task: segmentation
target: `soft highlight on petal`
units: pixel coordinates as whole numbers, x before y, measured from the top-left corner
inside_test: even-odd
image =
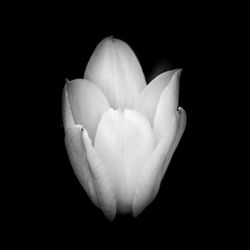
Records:
[[[160,97],[163,92],[163,91],[168,85],[173,75],[177,70],[172,70],[163,73],[159,75],[148,84],[141,93],[137,99],[133,108],[144,114],[149,120],[152,127],[153,127],[156,110]]]
[[[169,143],[169,147],[171,144],[176,131],[176,118],[178,101],[179,83],[179,79],[181,72],[181,70],[177,70],[173,75],[168,85],[164,90],[160,98],[157,108],[154,120],[154,125],[153,132],[154,130],[154,135],[158,143],[163,137],[164,139],[168,138]]]
[[[119,207],[126,210],[131,209],[133,195],[134,195],[136,183],[139,179],[141,174],[144,170],[145,165],[149,161],[154,149],[154,139],[151,127],[145,116],[137,111],[133,110],[117,110],[109,109],[102,118],[99,124],[97,131],[95,143],[95,149],[106,168],[114,187],[116,200]]]
[[[79,181],[88,195],[95,204],[96,206],[98,203],[98,201],[96,192],[95,183],[93,182],[93,178],[88,161],[86,154],[85,148],[82,139],[82,127],[79,125],[75,125],[75,126],[65,131],[65,143],[71,164],[75,173],[78,178]]]
[[[114,191],[115,191],[112,184],[108,170],[101,160],[99,156],[93,146],[86,130],[83,130],[82,137],[85,148],[88,161],[92,175],[93,179],[93,183],[95,184],[96,193],[97,199],[98,197],[98,202],[97,206],[101,209],[102,209],[104,213],[109,220],[113,220],[116,213],[116,203],[114,197]]]
[[[105,94],[112,108],[116,109],[119,108],[131,108],[139,94],[146,85],[145,77],[139,62],[136,56],[130,47],[124,42],[118,39],[113,39],[111,36],[102,40],[97,46],[90,59],[86,68],[84,78],[88,79],[98,86]]]
[[[153,200],[159,188],[161,180],[161,178],[158,178],[159,174],[160,172],[161,174],[162,165],[166,156],[167,156],[168,151],[166,150],[167,144],[168,144],[166,140],[162,140],[157,146],[152,155],[147,163],[144,167],[143,171],[141,172],[135,187],[135,194],[133,198],[133,214],[135,217],[142,212],[145,207]]]
[[[74,120],[76,124],[81,124],[87,131],[93,143],[95,138],[96,129],[101,118],[104,112],[109,108],[109,104],[105,96],[102,92],[98,87],[88,80],[84,79],[77,79],[67,83],[67,92],[70,106]]]
[[[186,114],[183,108],[179,108],[177,114],[177,130],[172,143],[169,148],[169,143],[167,138],[163,138],[158,144],[152,155],[149,162],[145,166],[144,170],[141,174],[140,178],[137,183],[135,195],[133,201],[133,214],[135,217],[142,212],[145,207],[154,199],[157,194],[162,180],[172,157],[180,140],[185,129],[186,123]]]
[[[166,172],[167,168],[174,153],[178,145],[186,127],[186,122],[187,118],[185,110],[181,107],[178,108],[177,117],[177,126],[176,133],[170,148],[168,151],[167,157],[165,159],[163,164],[162,171],[158,174],[161,176],[161,180],[162,179]]]

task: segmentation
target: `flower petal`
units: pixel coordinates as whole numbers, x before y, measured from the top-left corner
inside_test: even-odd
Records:
[[[95,148],[106,169],[115,191],[115,195],[119,208],[124,211],[129,211],[132,207],[132,202],[136,184],[143,172],[146,164],[149,160],[154,150],[154,139],[151,127],[145,116],[137,111],[128,109],[122,110],[117,110],[109,109],[103,116],[97,129],[95,144]]]
[[[170,147],[174,136],[176,131],[177,122],[176,120],[178,100],[179,84],[179,78],[181,71],[182,70],[177,70],[173,75],[168,85],[164,90],[160,98],[157,108],[154,120],[154,125],[153,132],[154,130],[154,135],[158,143],[162,138],[168,138],[169,143],[169,147]]]
[[[163,164],[164,160],[168,152],[166,148],[167,144],[166,140],[162,140],[157,146],[152,155],[152,156],[146,165],[145,164],[144,170],[141,174],[140,178],[139,178],[136,186],[135,193],[133,201],[133,214],[135,217],[139,215],[143,210],[155,197],[159,189],[161,178],[158,178],[160,173],[160,177],[162,173],[161,169],[162,169]]]
[[[166,87],[169,83],[173,74],[178,70],[172,70],[163,73],[159,75],[148,84],[140,94],[137,99],[133,108],[144,114],[149,120],[152,127],[153,127],[154,119],[156,111],[157,106],[161,95]]]
[[[177,146],[184,131],[186,124],[186,115],[185,111],[180,107],[177,116],[177,130],[169,150],[169,143],[167,138],[160,141],[155,150],[150,160],[146,165],[144,169],[143,174],[137,184],[136,190],[133,202],[133,214],[135,217],[139,215],[146,206],[154,199],[158,192],[160,185],[168,166],[170,161]],[[147,191],[151,189],[151,192]]]
[[[109,104],[106,98],[100,89],[95,85],[88,80],[84,79],[77,79],[67,83],[66,89],[69,102],[74,120],[76,124],[81,124],[87,131],[93,143],[95,138],[96,129],[103,113],[109,108]]]
[[[84,78],[88,79],[98,86],[105,94],[112,108],[116,109],[119,108],[131,108],[138,95],[146,85],[145,77],[139,62],[136,56],[130,47],[124,42],[118,39],[114,39],[109,37],[102,40],[97,46],[90,59],[86,68]]]
[[[98,203],[97,206],[101,209],[102,209],[104,213],[108,219],[113,220],[115,216],[116,212],[116,205],[114,197],[114,190],[110,178],[109,174],[107,170],[93,146],[86,130],[83,130],[82,137],[85,148],[88,161],[93,178],[93,182],[95,183],[96,193]]]
[[[93,178],[92,172],[88,163],[85,147],[83,143],[82,136],[82,126],[80,125],[74,125],[76,126],[66,129],[65,130],[65,143],[66,147],[72,167],[79,181],[88,195],[96,206],[98,205],[98,199],[96,189],[96,185]]]
[[[98,200],[97,196],[96,187],[88,161],[84,144],[83,145],[82,134],[83,129],[82,125],[76,125],[74,121],[69,103],[68,96],[66,89],[66,84],[63,91],[62,103],[63,105],[63,121],[65,132],[65,143],[66,147],[72,167],[79,181],[88,195],[96,206],[98,205]]]
[[[116,212],[116,208],[110,183],[111,182],[106,179],[107,175],[102,174],[104,168],[94,149],[92,145],[91,140],[88,135],[87,130],[80,125],[75,124],[72,114],[67,95],[66,87],[65,85],[63,93],[63,118],[65,133],[65,143],[66,147],[72,167],[79,181],[88,195],[95,205],[102,209],[107,217],[111,220],[114,218]]]
[[[174,138],[170,148],[166,157],[163,164],[161,176],[163,177],[166,171],[170,161],[176,148],[182,136],[185,129],[186,125],[187,116],[185,111],[183,108],[179,107],[178,109],[177,116],[177,130]]]

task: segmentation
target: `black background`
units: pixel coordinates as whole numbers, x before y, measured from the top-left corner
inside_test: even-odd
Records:
[[[81,242],[84,246],[90,241],[92,246],[101,243],[107,246],[118,240],[119,246],[138,238],[144,243],[153,239],[154,242],[170,242],[176,244],[200,243],[207,244],[216,239],[221,237],[228,222],[228,214],[224,204],[228,194],[223,182],[225,164],[221,158],[222,151],[221,142],[226,131],[224,123],[221,119],[221,112],[224,106],[228,104],[225,89],[230,83],[224,78],[225,64],[233,54],[228,55],[228,28],[232,28],[233,23],[229,24],[220,13],[200,11],[190,15],[168,10],[164,13],[157,13],[140,16],[128,12],[125,16],[102,14],[101,18],[97,13],[86,15],[91,9],[85,10],[81,13],[64,12],[52,11],[39,13],[35,12],[21,25],[17,25],[17,32],[13,34],[18,40],[13,49],[19,50],[17,64],[23,67],[19,77],[24,83],[22,89],[25,93],[22,97],[24,102],[20,102],[20,109],[25,109],[25,124],[23,113],[16,113],[22,123],[19,127],[24,127],[17,145],[20,154],[25,163],[20,173],[21,183],[15,190],[14,203],[16,220],[13,228],[24,233],[24,238],[33,238],[37,242],[45,242],[50,239],[60,242],[67,240]],[[93,205],[78,181],[71,167],[65,147],[61,108],[61,99],[66,77],[70,80],[83,77],[86,65],[97,44],[104,38],[111,35],[127,42],[135,52],[141,64],[147,80],[151,81],[153,68],[159,64],[163,65],[162,71],[177,68],[183,68],[180,84],[179,106],[183,107],[187,114],[187,124],[182,138],[174,154],[155,200],[135,219],[129,215],[118,215],[113,222],[109,222],[100,210]],[[223,119],[227,119],[225,112]]]

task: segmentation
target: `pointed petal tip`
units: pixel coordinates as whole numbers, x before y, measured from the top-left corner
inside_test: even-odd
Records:
[[[167,73],[167,72],[170,73],[171,73],[171,77],[169,82],[170,84],[171,80],[175,77],[179,78],[183,70],[182,68],[178,68],[168,71],[165,72],[161,74],[163,75]]]
[[[183,71],[183,68],[177,68],[174,70],[179,71]]]
[[[109,44],[107,43],[112,43],[114,39],[113,35],[109,35],[111,36],[108,36],[104,38],[98,43],[97,47],[101,46],[102,45]]]
[[[124,46],[124,45],[129,47],[129,45],[125,42],[120,39],[116,38],[112,35],[108,36],[104,38],[100,41],[96,47],[96,51],[98,48],[98,50],[107,47],[105,48],[113,49],[117,49],[115,48],[120,47]]]
[[[127,44],[128,43],[126,43],[120,39],[119,38],[115,38],[114,35],[109,35],[111,36],[108,36],[102,39],[99,43],[99,44],[106,43],[114,43],[118,42],[119,44],[119,42]]]
[[[183,70],[182,68],[177,68],[175,74],[179,75],[178,76],[179,78]]]
[[[72,89],[79,87],[77,86],[80,85],[82,82],[84,80],[79,78],[71,80],[70,80],[67,78],[65,78],[66,82],[65,85],[67,93],[68,95],[69,93]]]
[[[177,112],[178,112],[177,114],[179,121],[178,127],[181,127],[182,131],[183,134],[184,131],[186,126],[187,120],[187,116],[186,112],[182,107],[178,107]]]
[[[178,69],[174,70],[174,73],[172,74],[171,79],[169,82],[168,87],[170,87],[170,90],[172,87],[175,88],[177,89],[175,90],[177,99],[178,99],[179,93],[179,82],[182,71],[182,69]]]
[[[183,70],[184,69],[178,68],[170,70],[169,70],[161,73],[155,77],[155,78],[150,81],[148,85],[153,84],[157,84],[155,83],[159,84],[160,81],[164,81],[165,83],[164,85],[165,87],[168,86],[168,85],[174,76],[180,77],[181,74]]]
[[[111,36],[107,36],[106,38],[103,39],[108,39],[113,40],[114,39],[114,35],[109,35]]]

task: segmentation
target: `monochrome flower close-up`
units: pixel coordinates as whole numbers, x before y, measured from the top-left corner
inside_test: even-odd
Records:
[[[178,107],[179,91],[179,81],[181,69],[171,70],[160,74],[147,84],[140,63],[131,48],[125,42],[108,36],[100,42],[94,51],[87,64],[83,79],[67,80],[64,87],[62,101],[63,122],[64,126],[66,147],[72,167],[79,181],[94,204],[102,210],[107,218],[114,219],[116,213],[131,213],[136,217],[153,201],[159,191],[160,185],[186,126],[186,114],[183,108]]]

